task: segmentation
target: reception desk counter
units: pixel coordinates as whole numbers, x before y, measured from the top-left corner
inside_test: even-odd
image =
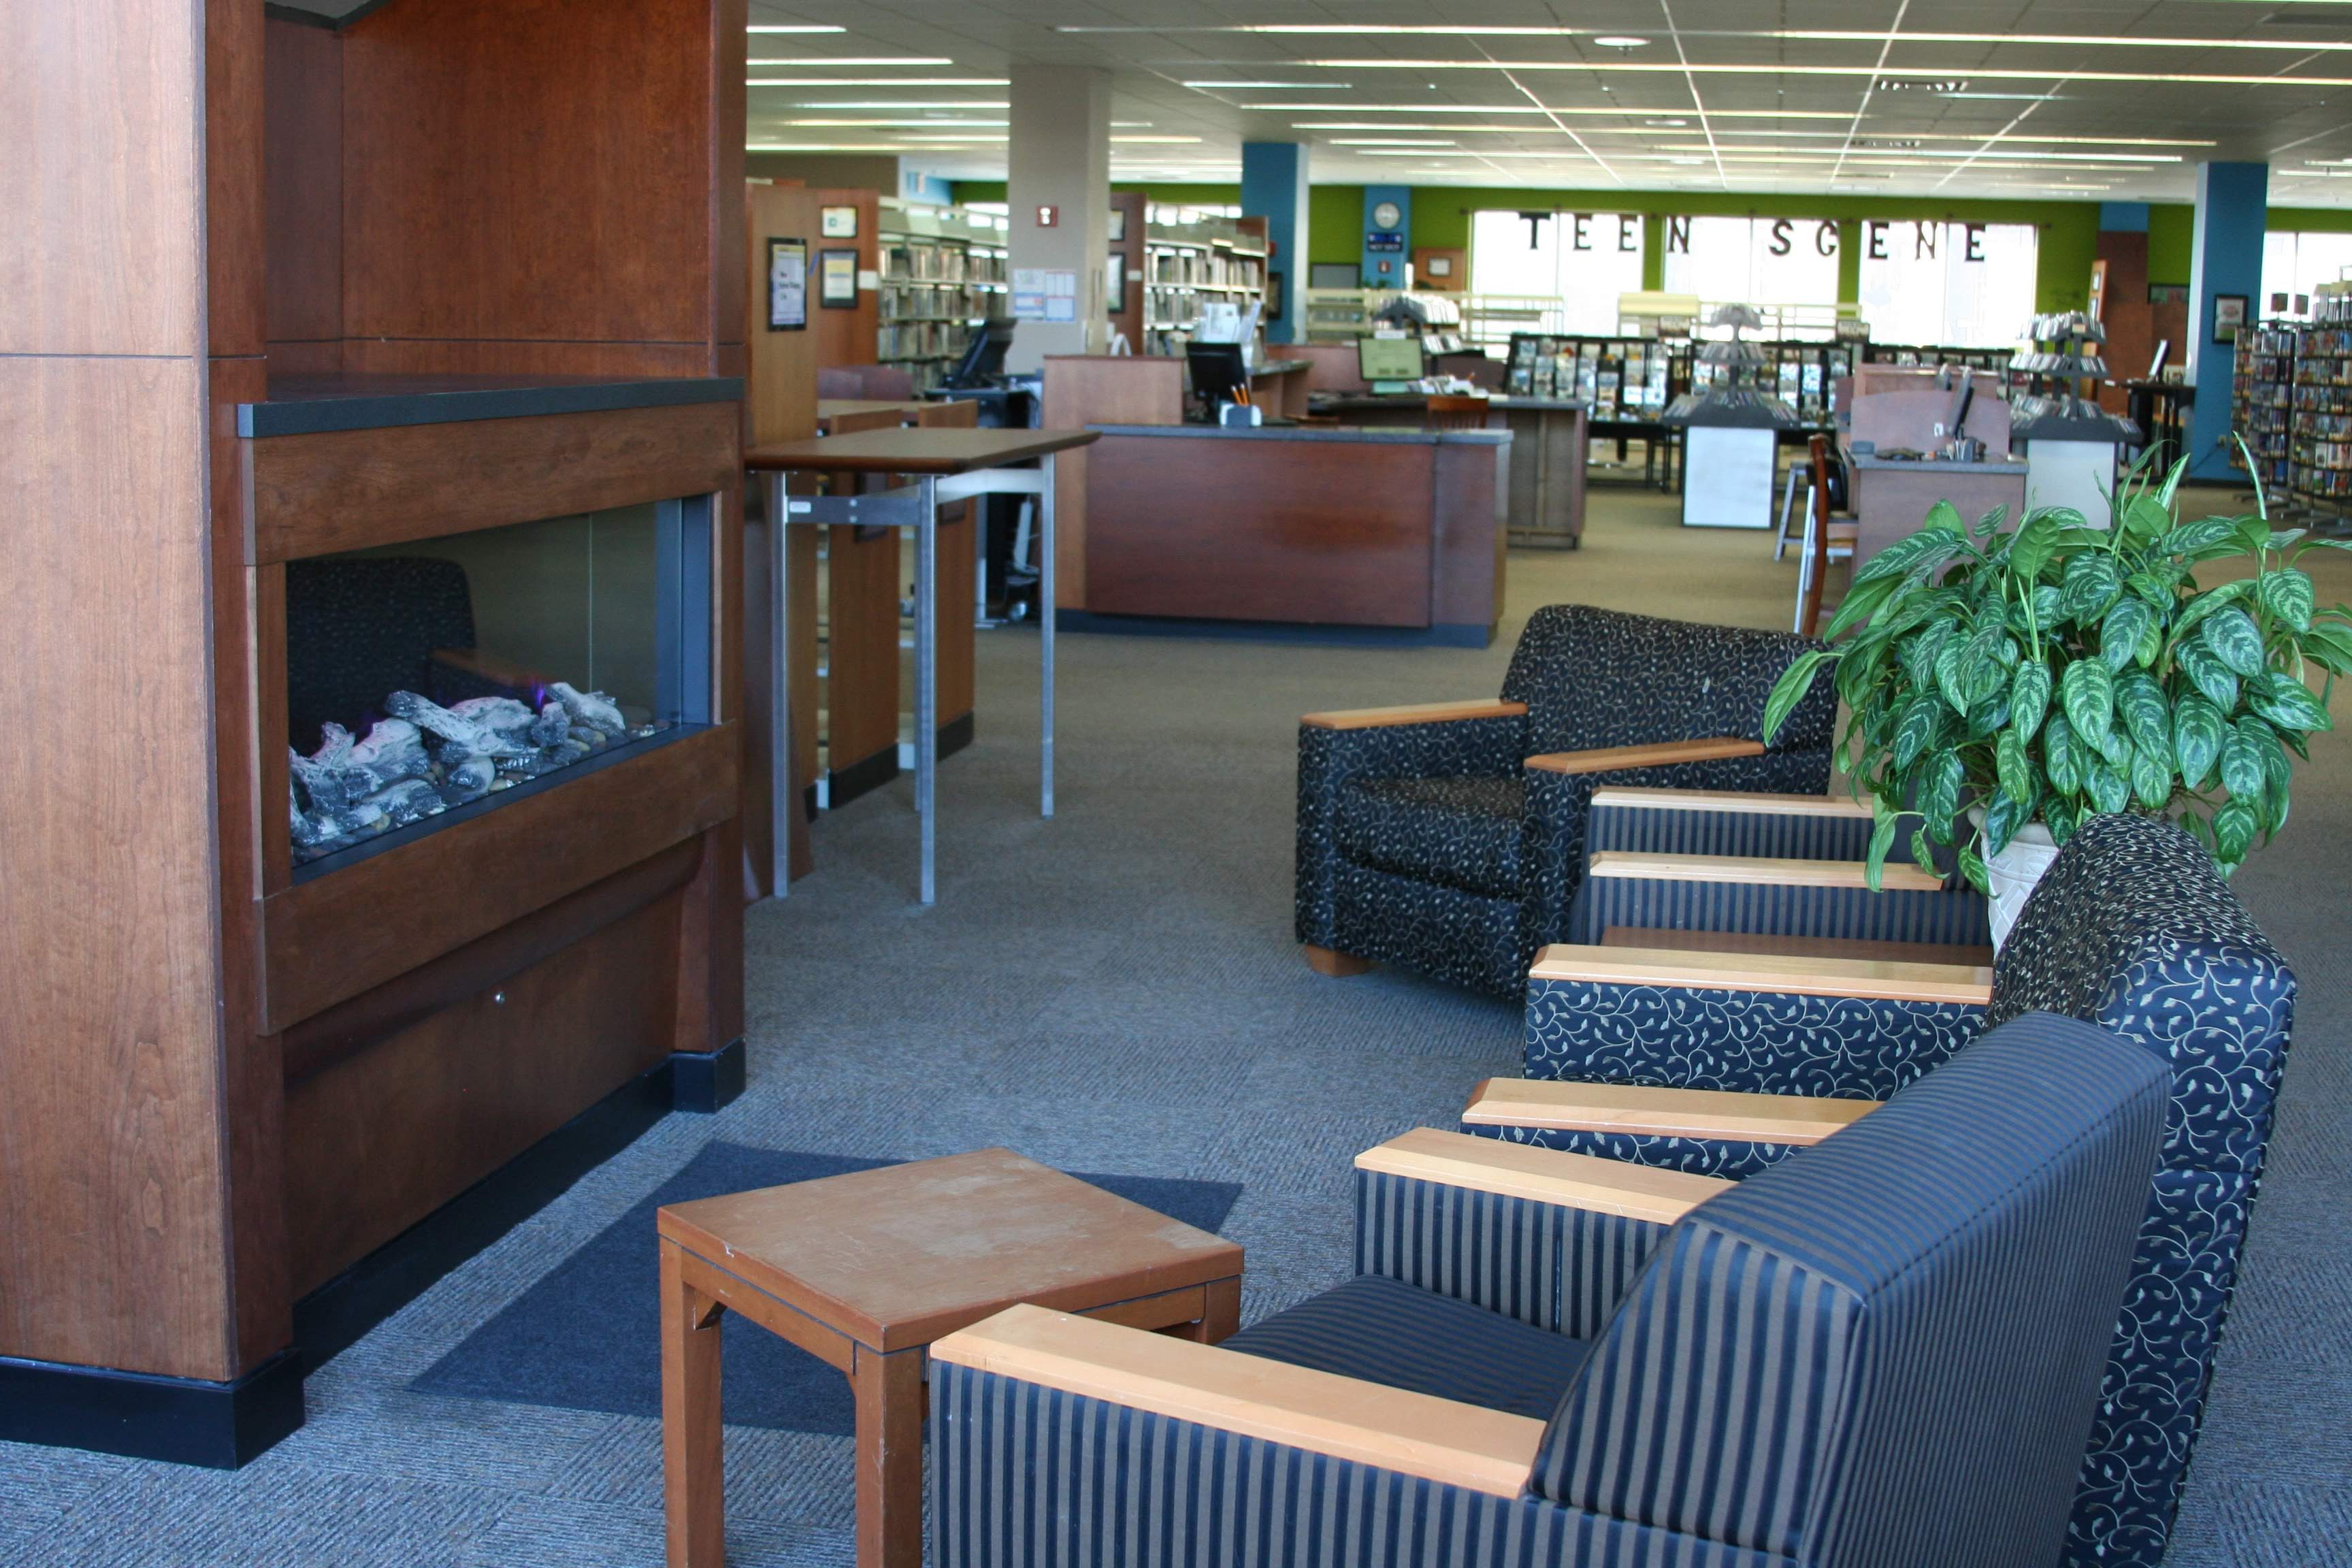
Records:
[[[1852,460],[1853,471],[1852,504],[1859,524],[1853,566],[1858,572],[1875,553],[1921,528],[1931,508],[1939,500],[1949,500],[1971,525],[1996,506],[2006,507],[2013,523],[2024,512],[2027,464],[2008,458],[1972,462],[1898,460],[1857,454]]]
[[[1064,533],[1061,625],[1107,630],[1313,627],[1343,640],[1484,647],[1490,641],[1502,600],[1511,434],[1497,429],[1446,432],[1301,426],[1229,430],[1204,425],[1097,425],[1103,438],[1087,451],[1086,504],[1080,537]]]

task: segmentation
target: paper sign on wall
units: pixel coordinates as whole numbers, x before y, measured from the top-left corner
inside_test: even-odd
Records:
[[[1056,322],[1074,322],[1076,319],[1076,271],[1069,269],[1014,268],[1011,307],[1015,319]]]

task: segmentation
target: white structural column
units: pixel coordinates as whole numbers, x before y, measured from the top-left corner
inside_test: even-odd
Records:
[[[1101,68],[1015,64],[1010,73],[1009,206],[1013,310],[1020,320],[1007,360],[1008,370],[1035,371],[1046,355],[1100,353],[1107,340],[1105,271],[1109,216],[1108,130],[1111,75]],[[1024,282],[1035,282],[1043,289],[1024,289]]]

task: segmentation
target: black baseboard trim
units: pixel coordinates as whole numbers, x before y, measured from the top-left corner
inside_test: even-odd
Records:
[[[1492,645],[1493,627],[1483,625],[1436,624],[1425,628],[1305,624],[1111,615],[1064,608],[1055,612],[1055,630],[1065,632],[1257,641],[1276,644],[1389,648],[1437,647],[1482,648]]]
[[[898,746],[894,743],[843,768],[827,773],[827,809],[836,809],[863,795],[887,784],[898,776]]]
[[[214,1383],[0,1356],[0,1440],[69,1447],[218,1468],[237,1468],[302,1426],[304,1372],[322,1365],[640,1136],[673,1110],[715,1110],[743,1092],[745,1047],[740,1038],[711,1053],[677,1053],[613,1092],[367,1257],[293,1304],[293,1346],[234,1383]]]
[[[0,1357],[0,1440],[66,1447],[221,1469],[238,1468],[299,1427],[303,1422],[302,1360],[297,1352],[282,1352],[240,1379],[221,1383]]]
[[[975,734],[975,714],[968,712],[959,718],[939,726],[936,731],[935,756],[942,759],[971,745]]]
[[[294,1344],[308,1367],[319,1368],[458,1266],[492,1244],[595,1167],[622,1151],[674,1108],[673,1057],[613,1092],[381,1247],[293,1304]]]
[[[712,1114],[741,1096],[747,1082],[747,1054],[744,1040],[739,1037],[714,1052],[676,1052],[669,1058],[673,1109],[681,1112]]]

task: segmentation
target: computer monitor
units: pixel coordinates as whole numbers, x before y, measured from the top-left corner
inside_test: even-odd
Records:
[[[955,388],[966,388],[988,385],[1002,376],[1006,353],[1013,340],[1016,321],[1008,318],[991,318],[973,334],[963,357],[952,374],[943,379],[940,385]]]
[[[1186,343],[1186,353],[1193,392],[1213,411],[1218,403],[1238,401],[1236,391],[1248,384],[1248,372],[1241,343],[1233,342],[1205,342],[1195,341]]]
[[[1417,339],[1369,337],[1358,340],[1360,378],[1370,383],[1410,381],[1423,375],[1422,345]]]

